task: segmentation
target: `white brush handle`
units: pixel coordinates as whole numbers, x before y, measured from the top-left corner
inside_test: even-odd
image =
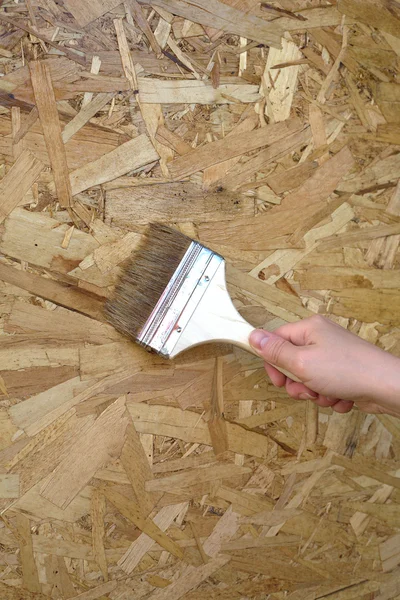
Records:
[[[183,351],[191,347],[209,342],[218,342],[231,343],[259,357],[249,342],[249,337],[254,328],[240,316],[232,302],[226,286],[225,273],[225,263],[222,262],[197,306],[195,311],[180,336],[170,355],[171,359]],[[279,367],[274,367],[294,381],[300,381],[297,377]]]

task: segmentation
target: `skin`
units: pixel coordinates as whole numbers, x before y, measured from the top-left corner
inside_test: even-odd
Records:
[[[278,387],[285,387],[291,397],[297,399],[310,399],[320,406],[329,407],[339,413],[348,413],[356,405],[362,412],[386,414],[400,417],[400,359],[372,345],[338,325],[321,316],[314,316],[298,322],[287,324],[277,329],[273,333],[260,330],[253,331],[250,337],[250,342],[254,349],[265,360],[265,368],[273,384]],[[271,363],[290,372],[304,383],[298,383],[287,377],[271,365]]]

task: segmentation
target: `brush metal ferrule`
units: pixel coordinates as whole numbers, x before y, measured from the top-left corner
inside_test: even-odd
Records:
[[[147,348],[151,348],[164,357],[170,356],[182,332],[189,321],[197,306],[207,289],[218,268],[224,259],[198,242],[193,241],[189,247],[137,338],[138,343]]]

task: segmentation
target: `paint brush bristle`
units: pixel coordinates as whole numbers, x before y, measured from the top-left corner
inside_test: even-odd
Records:
[[[106,304],[105,310],[107,319],[117,330],[135,340],[148,319],[192,242],[190,238],[175,230],[161,224],[150,224],[143,241],[124,266],[121,278],[115,289],[114,295]]]

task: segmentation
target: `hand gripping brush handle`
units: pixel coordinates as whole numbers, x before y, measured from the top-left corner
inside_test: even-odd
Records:
[[[115,298],[108,303],[107,312],[110,322],[118,329],[133,338],[141,345],[156,352],[166,358],[173,358],[185,350],[198,345],[211,342],[224,342],[233,344],[259,356],[249,343],[249,337],[254,328],[241,317],[232,302],[226,286],[225,273],[225,261],[221,256],[199,243],[163,226],[153,225],[151,230],[159,235],[166,231],[185,240],[187,248],[178,264],[169,275],[169,280],[146,318],[132,327],[129,311],[129,303],[140,301],[145,292],[146,277],[155,267],[154,260],[147,260],[145,270],[140,261],[135,265],[134,260],[117,288]],[[297,382],[297,377],[276,366],[280,371]],[[163,260],[163,256],[157,255],[158,262]],[[150,236],[147,244],[151,244]],[[131,273],[136,269],[135,276]]]

